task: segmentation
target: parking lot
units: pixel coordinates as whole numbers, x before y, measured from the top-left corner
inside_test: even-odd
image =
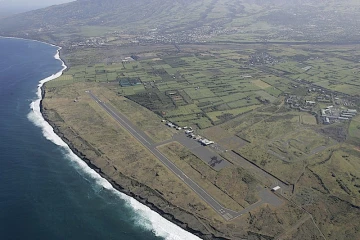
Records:
[[[229,162],[214,151],[212,149],[213,146],[216,147],[216,145],[211,145],[205,146],[203,145],[195,139],[192,138],[182,132],[178,132],[180,133],[174,135],[173,140],[177,141],[188,149],[195,155],[215,170],[218,171],[227,166],[231,165],[231,163]]]

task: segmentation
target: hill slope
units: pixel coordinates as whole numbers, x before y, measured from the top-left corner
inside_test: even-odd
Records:
[[[137,0],[130,1],[120,0],[79,0],[71,3],[50,7],[13,16],[3,19],[0,24],[0,35],[17,36],[41,39],[56,42],[87,36],[103,36],[107,33],[119,32],[128,34],[145,35],[151,30],[156,30],[156,34],[168,35],[181,33],[189,35],[200,34],[207,36],[201,40],[212,38],[216,40],[271,41],[357,41],[359,33],[357,27],[360,17],[357,13],[360,8],[360,1],[339,1],[329,0],[325,1],[295,0],[288,1],[282,0],[265,1],[261,0]]]

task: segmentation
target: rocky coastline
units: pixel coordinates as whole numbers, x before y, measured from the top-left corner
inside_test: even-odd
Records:
[[[47,110],[43,105],[43,100],[46,95],[46,89],[44,85],[41,89],[42,97],[40,104],[40,110],[44,119],[52,126],[54,132],[67,144],[74,154],[75,154],[81,159],[92,169],[98,173],[101,177],[105,179],[117,190],[135,199],[141,203],[147,206],[152,210],[156,212],[166,219],[187,231],[205,240],[227,240],[232,238],[218,231],[208,223],[206,219],[202,219],[198,216],[196,216],[188,211],[179,207],[175,206],[161,196],[161,192],[150,188],[148,186],[120,173],[120,177],[121,181],[115,181],[110,177],[100,168],[93,163],[93,161],[85,156],[78,147],[77,147],[62,133],[60,129],[49,117],[46,110]],[[137,194],[131,191],[131,186],[141,187],[141,194]]]

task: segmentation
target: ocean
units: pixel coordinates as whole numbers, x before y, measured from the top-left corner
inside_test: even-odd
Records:
[[[58,136],[54,134],[51,128],[43,119],[39,111],[39,84],[59,76],[64,67],[62,62],[57,55],[58,47],[38,42],[20,39],[0,38],[0,201],[0,239],[4,240],[13,239],[88,239],[118,239],[141,240],[164,239],[168,240],[193,239],[199,239],[168,221],[135,200],[113,189],[109,183],[92,170],[74,154],[70,150]]]

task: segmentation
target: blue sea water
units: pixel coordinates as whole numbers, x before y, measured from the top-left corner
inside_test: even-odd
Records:
[[[0,239],[124,239],[144,239],[148,240],[157,239],[199,239],[165,220],[151,210],[132,199],[116,191],[103,179],[90,169],[67,149],[36,112],[31,109],[30,104],[38,98],[37,93],[38,82],[62,70],[62,62],[54,58],[58,48],[44,43],[18,39],[0,38],[0,194]]]

